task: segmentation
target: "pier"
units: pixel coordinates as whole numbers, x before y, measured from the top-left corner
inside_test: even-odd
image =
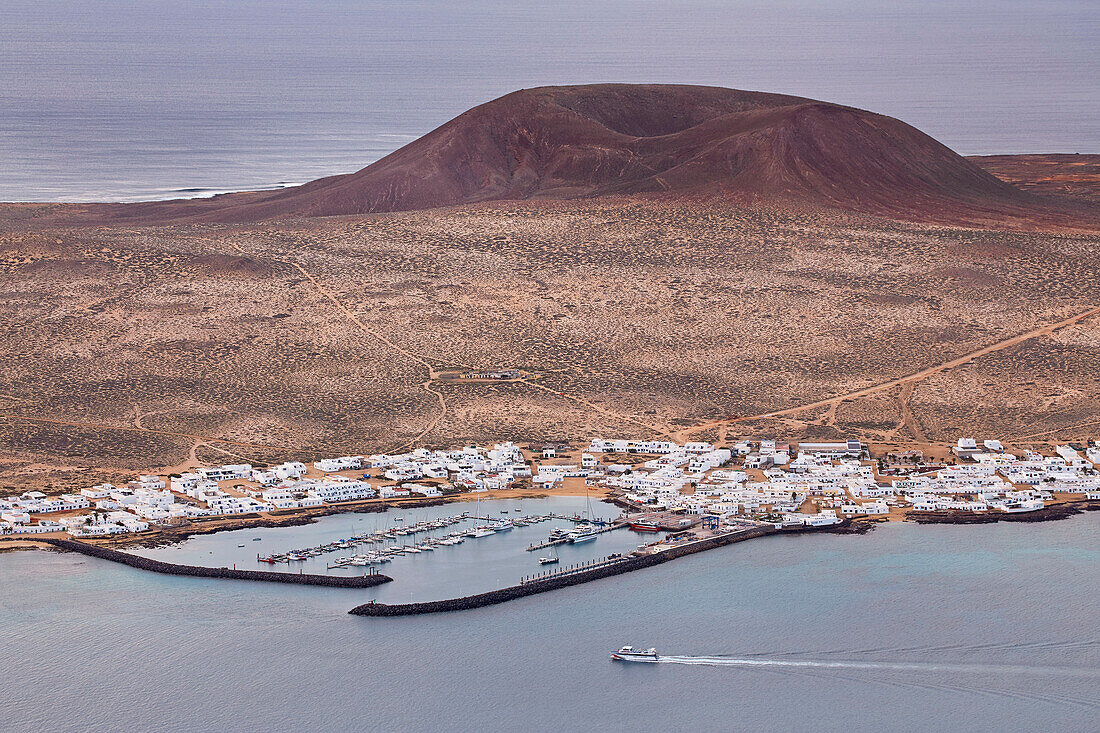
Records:
[[[554,546],[568,544],[571,540],[567,537],[555,539],[549,539],[545,542],[529,545],[525,550],[529,552]],[[627,526],[626,523],[609,523],[602,521],[598,523],[594,522],[592,524],[598,528],[593,531],[593,534],[600,534],[612,531]],[[564,519],[577,522],[584,521],[562,516],[550,515],[551,518]]]
[[[387,562],[392,555],[432,551],[440,547],[462,543],[465,538],[487,536],[470,529],[454,531],[442,536],[431,536],[412,545],[396,545],[400,538],[442,530],[464,521],[482,522],[477,529],[486,529],[492,532],[503,531],[549,520],[550,515],[525,515],[513,518],[503,517],[480,517],[464,512],[463,514],[422,521],[364,533],[315,546],[266,555],[257,554],[257,562],[272,564],[298,562],[339,550],[355,548],[365,544],[377,546],[366,554],[338,558],[327,565],[328,569],[344,567],[350,565],[363,566]],[[390,541],[395,541],[393,545],[386,545]]]
[[[581,573],[617,563],[627,561],[627,557],[620,554],[614,554],[603,558],[544,572],[530,576],[526,576],[520,581],[521,585],[534,582]]]
[[[570,515],[550,513],[545,516],[549,519],[556,519],[570,521],[576,523],[590,524],[596,526],[601,526],[611,524],[611,521],[598,518],[587,518],[579,514]]]

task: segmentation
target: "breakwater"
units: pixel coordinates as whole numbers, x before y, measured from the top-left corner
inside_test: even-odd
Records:
[[[402,616],[465,610],[487,606],[557,589],[589,582],[661,564],[677,558],[777,532],[774,527],[754,527],[688,543],[650,554],[632,556],[622,561],[579,572],[530,581],[521,584],[470,596],[436,601],[390,605],[371,602],[351,609],[349,614],[367,616]]]
[[[390,582],[392,578],[376,573],[359,576],[333,576],[297,573],[245,570],[174,564],[135,555],[104,547],[77,541],[58,539],[41,539],[36,541],[63,549],[153,572],[172,575],[286,583],[294,584],[349,588],[364,588]]]

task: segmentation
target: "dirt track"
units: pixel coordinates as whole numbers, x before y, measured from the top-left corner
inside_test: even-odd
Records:
[[[968,363],[983,356],[1015,346],[1030,339],[1051,334],[1100,312],[1100,307],[1094,307],[1062,321],[1046,325],[976,350],[938,365],[926,368],[912,374],[862,389],[799,406],[756,415],[738,417],[704,423],[675,433],[676,438],[681,441],[693,434],[725,425],[793,415],[822,407],[834,408],[843,401],[858,399],[893,389],[897,387],[909,388],[910,395],[912,386],[934,375]],[[910,411],[909,418],[913,419]]]

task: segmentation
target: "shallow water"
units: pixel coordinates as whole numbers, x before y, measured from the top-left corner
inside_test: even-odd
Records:
[[[417,597],[428,584],[444,594],[490,579],[474,572],[464,581],[431,579],[430,563],[461,570],[466,552],[530,560],[521,538],[490,537],[433,553],[384,567],[398,579],[389,586],[364,591],[160,576],[69,553],[15,553],[0,556],[0,644],[6,662],[0,692],[0,717],[11,730],[299,730],[652,730],[1093,730],[1100,703],[1100,641],[1093,618],[1100,587],[1097,514],[1037,525],[927,526],[892,524],[864,536],[808,535],[767,537],[684,558],[653,568],[470,612],[391,619],[351,617],[345,611],[372,596]],[[656,646],[671,664],[611,663],[608,652],[623,644]],[[335,523],[263,531],[263,545],[301,546],[304,532],[346,530]],[[180,556],[239,549],[232,533],[196,538],[173,552]],[[356,514],[337,518],[358,525]]]
[[[357,0],[234,2],[219,0],[67,0],[5,0],[0,10],[0,201],[134,200],[203,195],[225,190],[271,188],[358,169],[475,105],[524,86],[612,81],[697,83],[788,93],[847,104],[901,118],[964,154],[1031,152],[1100,152],[1100,57],[1095,52],[1100,23],[1095,1],[961,3],[938,0],[828,0],[812,3],[793,0],[581,0],[363,1]]]

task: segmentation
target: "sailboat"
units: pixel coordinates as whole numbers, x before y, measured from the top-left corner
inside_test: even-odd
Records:
[[[590,542],[597,539],[599,532],[596,527],[589,523],[593,521],[590,499],[588,491],[586,486],[586,501],[585,522],[577,524],[573,532],[568,533],[567,540],[570,544],[578,544]]]
[[[493,529],[486,525],[475,526],[475,528],[466,535],[472,538],[479,538],[489,536],[495,533]],[[480,495],[477,499],[477,507],[475,521],[479,522],[481,521],[480,510]]]

